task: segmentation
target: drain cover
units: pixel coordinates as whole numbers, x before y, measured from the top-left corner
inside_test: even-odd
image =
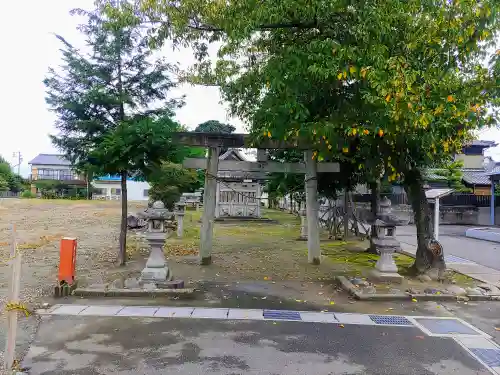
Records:
[[[415,318],[415,320],[433,334],[456,334],[477,335],[481,334],[456,319],[443,319],[421,318]]]
[[[487,365],[491,367],[500,367],[500,351],[499,349],[495,349],[487,348],[489,349],[477,348],[471,348],[470,351],[474,354],[482,361]]]
[[[409,325],[409,326],[413,325],[408,319],[402,316],[394,316],[374,315],[370,315],[370,319],[377,324],[386,325]]]
[[[263,314],[264,318],[264,319],[277,320],[281,319],[282,320],[302,320],[299,312],[294,311],[280,310],[264,310]]]

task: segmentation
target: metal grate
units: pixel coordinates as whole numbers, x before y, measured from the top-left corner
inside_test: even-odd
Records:
[[[433,334],[446,334],[451,335],[455,334],[476,335],[481,335],[479,333],[468,326],[464,324],[460,321],[452,318],[448,319],[419,318],[415,318],[416,321]]]
[[[408,319],[402,316],[393,316],[373,315],[369,315],[370,319],[377,324],[386,325],[405,325],[409,326],[413,325]]]
[[[471,348],[470,351],[475,355],[483,362],[488,366],[493,367],[500,367],[500,351],[499,349],[483,348]]]
[[[445,258],[445,262],[449,263],[468,264],[476,264],[473,261],[456,256],[452,255],[446,255]]]
[[[277,320],[302,320],[299,312],[295,311],[281,310],[264,310],[263,314],[264,318],[264,319]]]

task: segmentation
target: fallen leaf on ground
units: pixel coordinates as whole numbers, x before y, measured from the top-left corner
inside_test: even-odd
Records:
[[[334,301],[330,301],[330,305],[334,305],[336,303]]]
[[[263,300],[267,299],[266,295],[265,297],[260,298]]]
[[[340,329],[341,328],[342,328],[346,327],[342,324],[339,324]]]
[[[497,331],[500,331],[500,327],[495,327],[496,332]]]
[[[413,302],[417,302],[417,299],[413,298],[412,301]]]
[[[295,301],[299,303],[304,302],[301,300],[296,299]]]

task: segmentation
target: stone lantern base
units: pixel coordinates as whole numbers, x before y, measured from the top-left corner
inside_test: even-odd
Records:
[[[400,243],[393,237],[373,238],[373,244],[380,254],[380,257],[376,264],[374,269],[370,270],[368,277],[372,281],[385,282],[395,282],[402,283],[403,277],[398,272],[397,266],[393,258],[393,254],[400,248]]]
[[[165,242],[165,233],[154,232],[152,233],[147,233],[146,238],[151,248],[151,251],[145,267],[142,271],[139,282],[142,284],[161,284],[166,282],[172,280],[172,275],[166,261],[163,251],[163,246]]]

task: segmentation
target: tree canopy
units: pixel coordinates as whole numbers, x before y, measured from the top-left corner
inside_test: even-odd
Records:
[[[119,257],[120,265],[126,262],[127,176],[146,175],[163,160],[180,161],[179,149],[169,141],[169,132],[179,130],[178,124],[172,120],[175,109],[183,105],[183,98],[171,98],[168,93],[176,84],[175,74],[176,66],[161,58],[155,58],[149,45],[146,33],[138,22],[131,19],[127,23],[119,22],[109,17],[110,12],[126,15],[131,6],[126,2],[120,2],[119,6],[110,8],[110,4],[97,2],[98,8],[91,12],[76,10],[72,12],[87,16],[87,22],[78,28],[86,36],[86,51],[80,51],[62,36],[56,36],[62,43],[62,65],[57,69],[51,68],[44,82],[47,89],[46,101],[57,116],[56,127],[60,134],[50,136],[53,143],[62,150],[77,168],[91,171],[95,174],[119,174],[121,178],[121,190],[122,210]]]

